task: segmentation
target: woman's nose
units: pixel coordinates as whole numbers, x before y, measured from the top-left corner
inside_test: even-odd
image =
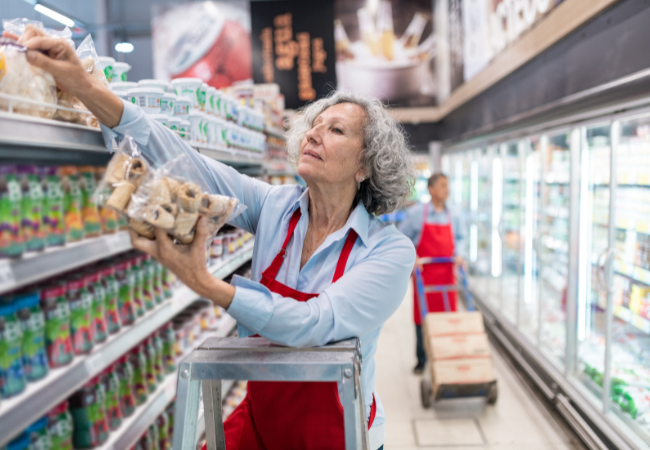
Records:
[[[309,141],[318,144],[321,142],[321,131],[322,127],[317,125],[318,126],[314,126],[307,132],[306,137]]]

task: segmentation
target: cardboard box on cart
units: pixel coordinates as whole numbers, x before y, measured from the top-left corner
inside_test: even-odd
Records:
[[[440,385],[474,384],[491,382],[495,380],[488,340],[484,328],[482,314],[477,311],[472,312],[457,312],[453,313],[445,312],[427,314],[423,324],[423,331],[426,351],[430,362],[433,395],[435,396]]]

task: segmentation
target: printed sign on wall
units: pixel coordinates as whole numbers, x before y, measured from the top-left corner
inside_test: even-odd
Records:
[[[251,3],[253,62],[253,78],[255,83],[276,83],[280,85],[280,90],[284,95],[287,108],[294,109],[323,96],[336,85],[334,33],[334,0],[320,0],[316,2],[308,2],[297,0],[288,1],[268,1]]]

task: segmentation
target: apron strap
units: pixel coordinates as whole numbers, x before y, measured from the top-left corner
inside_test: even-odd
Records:
[[[348,259],[352,249],[357,239],[358,235],[354,229],[350,228],[350,230],[345,242],[342,250],[339,257],[333,278],[332,283],[338,281],[344,274]]]
[[[423,217],[421,225],[421,228],[417,244],[416,246],[415,244],[416,250],[419,245],[423,235],[425,227],[426,226],[428,217],[430,202],[428,202],[424,204],[423,213]]]
[[[291,217],[288,229],[287,235],[281,249],[267,269],[263,272],[263,276],[273,280],[275,279],[284,261],[286,254],[286,249],[301,216],[301,212],[298,207]]]

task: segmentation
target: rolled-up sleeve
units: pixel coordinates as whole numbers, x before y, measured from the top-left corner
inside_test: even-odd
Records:
[[[149,117],[136,105],[123,101],[124,109],[120,123],[112,129],[102,125],[101,128],[106,145],[110,150],[113,140],[118,142],[127,135],[131,136],[138,145],[146,159],[157,167],[174,158],[184,154],[189,157],[204,180],[211,192],[236,198],[248,208],[231,223],[252,233],[256,232],[261,208],[271,188],[268,184],[241,174],[231,167],[200,154],[185,141],[180,136]]]
[[[415,252],[412,243],[399,234],[394,232],[384,237],[385,241],[374,247],[367,257],[353,266],[339,280],[328,287],[319,295],[304,303],[273,293],[262,285],[240,277],[234,277],[232,283],[236,288],[235,297],[227,312],[248,330],[278,344],[297,347],[321,346],[333,341],[364,335],[381,326],[398,308],[405,295],[410,275],[415,259]]]

